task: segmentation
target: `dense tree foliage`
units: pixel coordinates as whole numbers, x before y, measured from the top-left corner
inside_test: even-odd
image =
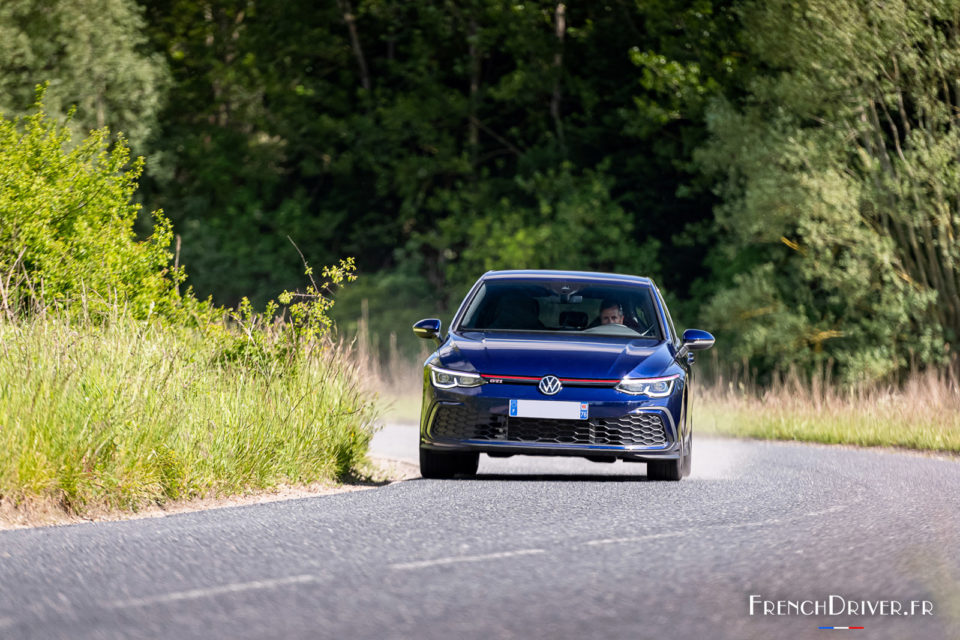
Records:
[[[640,272],[662,277],[681,296],[694,278],[706,275],[702,262],[714,197],[689,160],[705,131],[701,115],[708,97],[735,78],[739,64],[727,51],[735,40],[735,21],[722,2],[651,2],[640,8],[631,0],[585,3],[424,0],[413,4],[397,0],[265,3],[231,0],[167,0],[146,7],[152,40],[166,53],[174,81],[146,180],[148,204],[167,210],[183,237],[183,256],[195,287],[229,303],[252,291],[260,303],[299,274],[299,260],[286,239],[291,236],[313,262],[329,262],[344,254],[356,256],[360,271],[379,274],[360,283],[340,307],[340,319],[359,314],[359,299],[386,299],[414,314],[447,310],[480,271],[494,267],[552,266]]]
[[[743,7],[744,28],[755,54],[776,70],[753,78],[742,106],[718,100],[707,119],[713,138],[700,154],[704,165],[721,176],[722,205],[716,215],[729,240],[722,252],[725,290],[714,299],[708,317],[729,333],[736,351],[771,368],[835,359],[847,377],[877,378],[915,362],[941,362],[960,333],[960,244],[960,182],[957,177],[960,143],[960,5],[920,0],[867,3],[851,0],[809,0],[800,4],[784,1],[749,3]]]
[[[146,153],[145,142],[155,127],[157,114],[166,85],[166,65],[162,55],[148,48],[142,11],[134,0],[4,0],[0,5],[0,111],[10,115],[21,115],[30,112],[34,103],[34,86],[48,82],[45,100],[47,110],[62,117],[72,108],[77,109],[71,123],[83,134],[92,129],[107,127],[114,131],[122,131],[137,152]]]
[[[178,1],[150,4],[154,40],[166,48],[175,80],[160,143],[168,163],[151,167],[157,204],[169,211],[184,236],[184,260],[193,266],[196,287],[230,297],[259,286],[264,296],[298,268],[285,236],[293,236],[306,253],[327,261],[342,253],[356,255],[362,271],[394,269],[410,259],[420,260],[420,273],[442,300],[475,278],[478,270],[493,266],[562,266],[669,273],[678,284],[701,271],[695,248],[661,252],[688,223],[708,218],[711,194],[692,190],[678,198],[676,186],[692,180],[686,162],[701,125],[682,112],[689,101],[695,111],[716,82],[703,80],[697,71],[644,54],[668,39],[694,65],[699,57],[720,58],[704,41],[709,18],[666,20],[667,8],[658,7],[659,34],[645,27],[646,14],[630,2],[589,3],[567,7],[561,3],[401,1],[268,3]],[[697,50],[677,45],[687,31],[698,33]],[[233,227],[253,233],[226,234]]]
[[[446,313],[480,272],[492,268],[545,267],[627,271],[655,276],[674,299],[682,322],[720,331],[720,349],[767,373],[788,367],[838,367],[849,379],[882,377],[915,363],[941,363],[960,338],[957,153],[960,5],[954,0],[891,1],[615,0],[583,3],[489,0],[291,0],[282,3],[241,0],[111,0],[112,11],[93,13],[93,2],[6,2],[0,10],[0,78],[11,110],[21,109],[34,84],[49,80],[58,100],[79,105],[76,120],[128,130],[149,158],[140,194],[150,209],[164,208],[183,240],[181,258],[198,293],[232,305],[248,294],[259,305],[299,281],[302,265],[291,238],[310,262],[330,264],[349,254],[365,277],[344,294],[337,315],[345,326],[366,308],[373,333],[407,335],[407,324],[423,313]],[[74,14],[95,27],[70,31]]]

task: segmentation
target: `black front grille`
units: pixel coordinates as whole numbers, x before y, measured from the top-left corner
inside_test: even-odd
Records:
[[[629,414],[612,418],[592,418],[586,421],[530,418],[515,418],[478,412],[463,406],[440,406],[435,415],[430,431],[432,438],[443,439],[504,441],[531,443],[630,446],[663,446],[667,444],[663,421],[658,413]]]

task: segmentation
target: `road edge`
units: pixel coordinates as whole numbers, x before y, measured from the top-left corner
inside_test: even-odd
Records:
[[[378,488],[420,476],[418,466],[407,460],[371,455],[368,458],[370,469],[364,470],[370,477],[339,483],[331,481],[313,483],[306,485],[283,485],[269,489],[249,492],[240,495],[198,498],[168,502],[162,505],[152,505],[136,511],[110,510],[95,512],[83,516],[67,513],[56,504],[31,501],[17,506],[0,499],[0,532],[13,530],[76,525],[77,524],[159,518],[194,512],[332,495]]]

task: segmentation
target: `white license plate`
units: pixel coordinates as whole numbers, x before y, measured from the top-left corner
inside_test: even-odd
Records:
[[[509,416],[514,417],[543,418],[583,420],[588,419],[588,403],[560,401],[519,400],[511,398],[509,408]]]

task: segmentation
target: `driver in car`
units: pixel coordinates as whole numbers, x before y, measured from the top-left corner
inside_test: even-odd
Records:
[[[602,302],[599,319],[601,324],[605,325],[610,324],[624,324],[624,317],[622,307],[618,301],[606,299]]]

